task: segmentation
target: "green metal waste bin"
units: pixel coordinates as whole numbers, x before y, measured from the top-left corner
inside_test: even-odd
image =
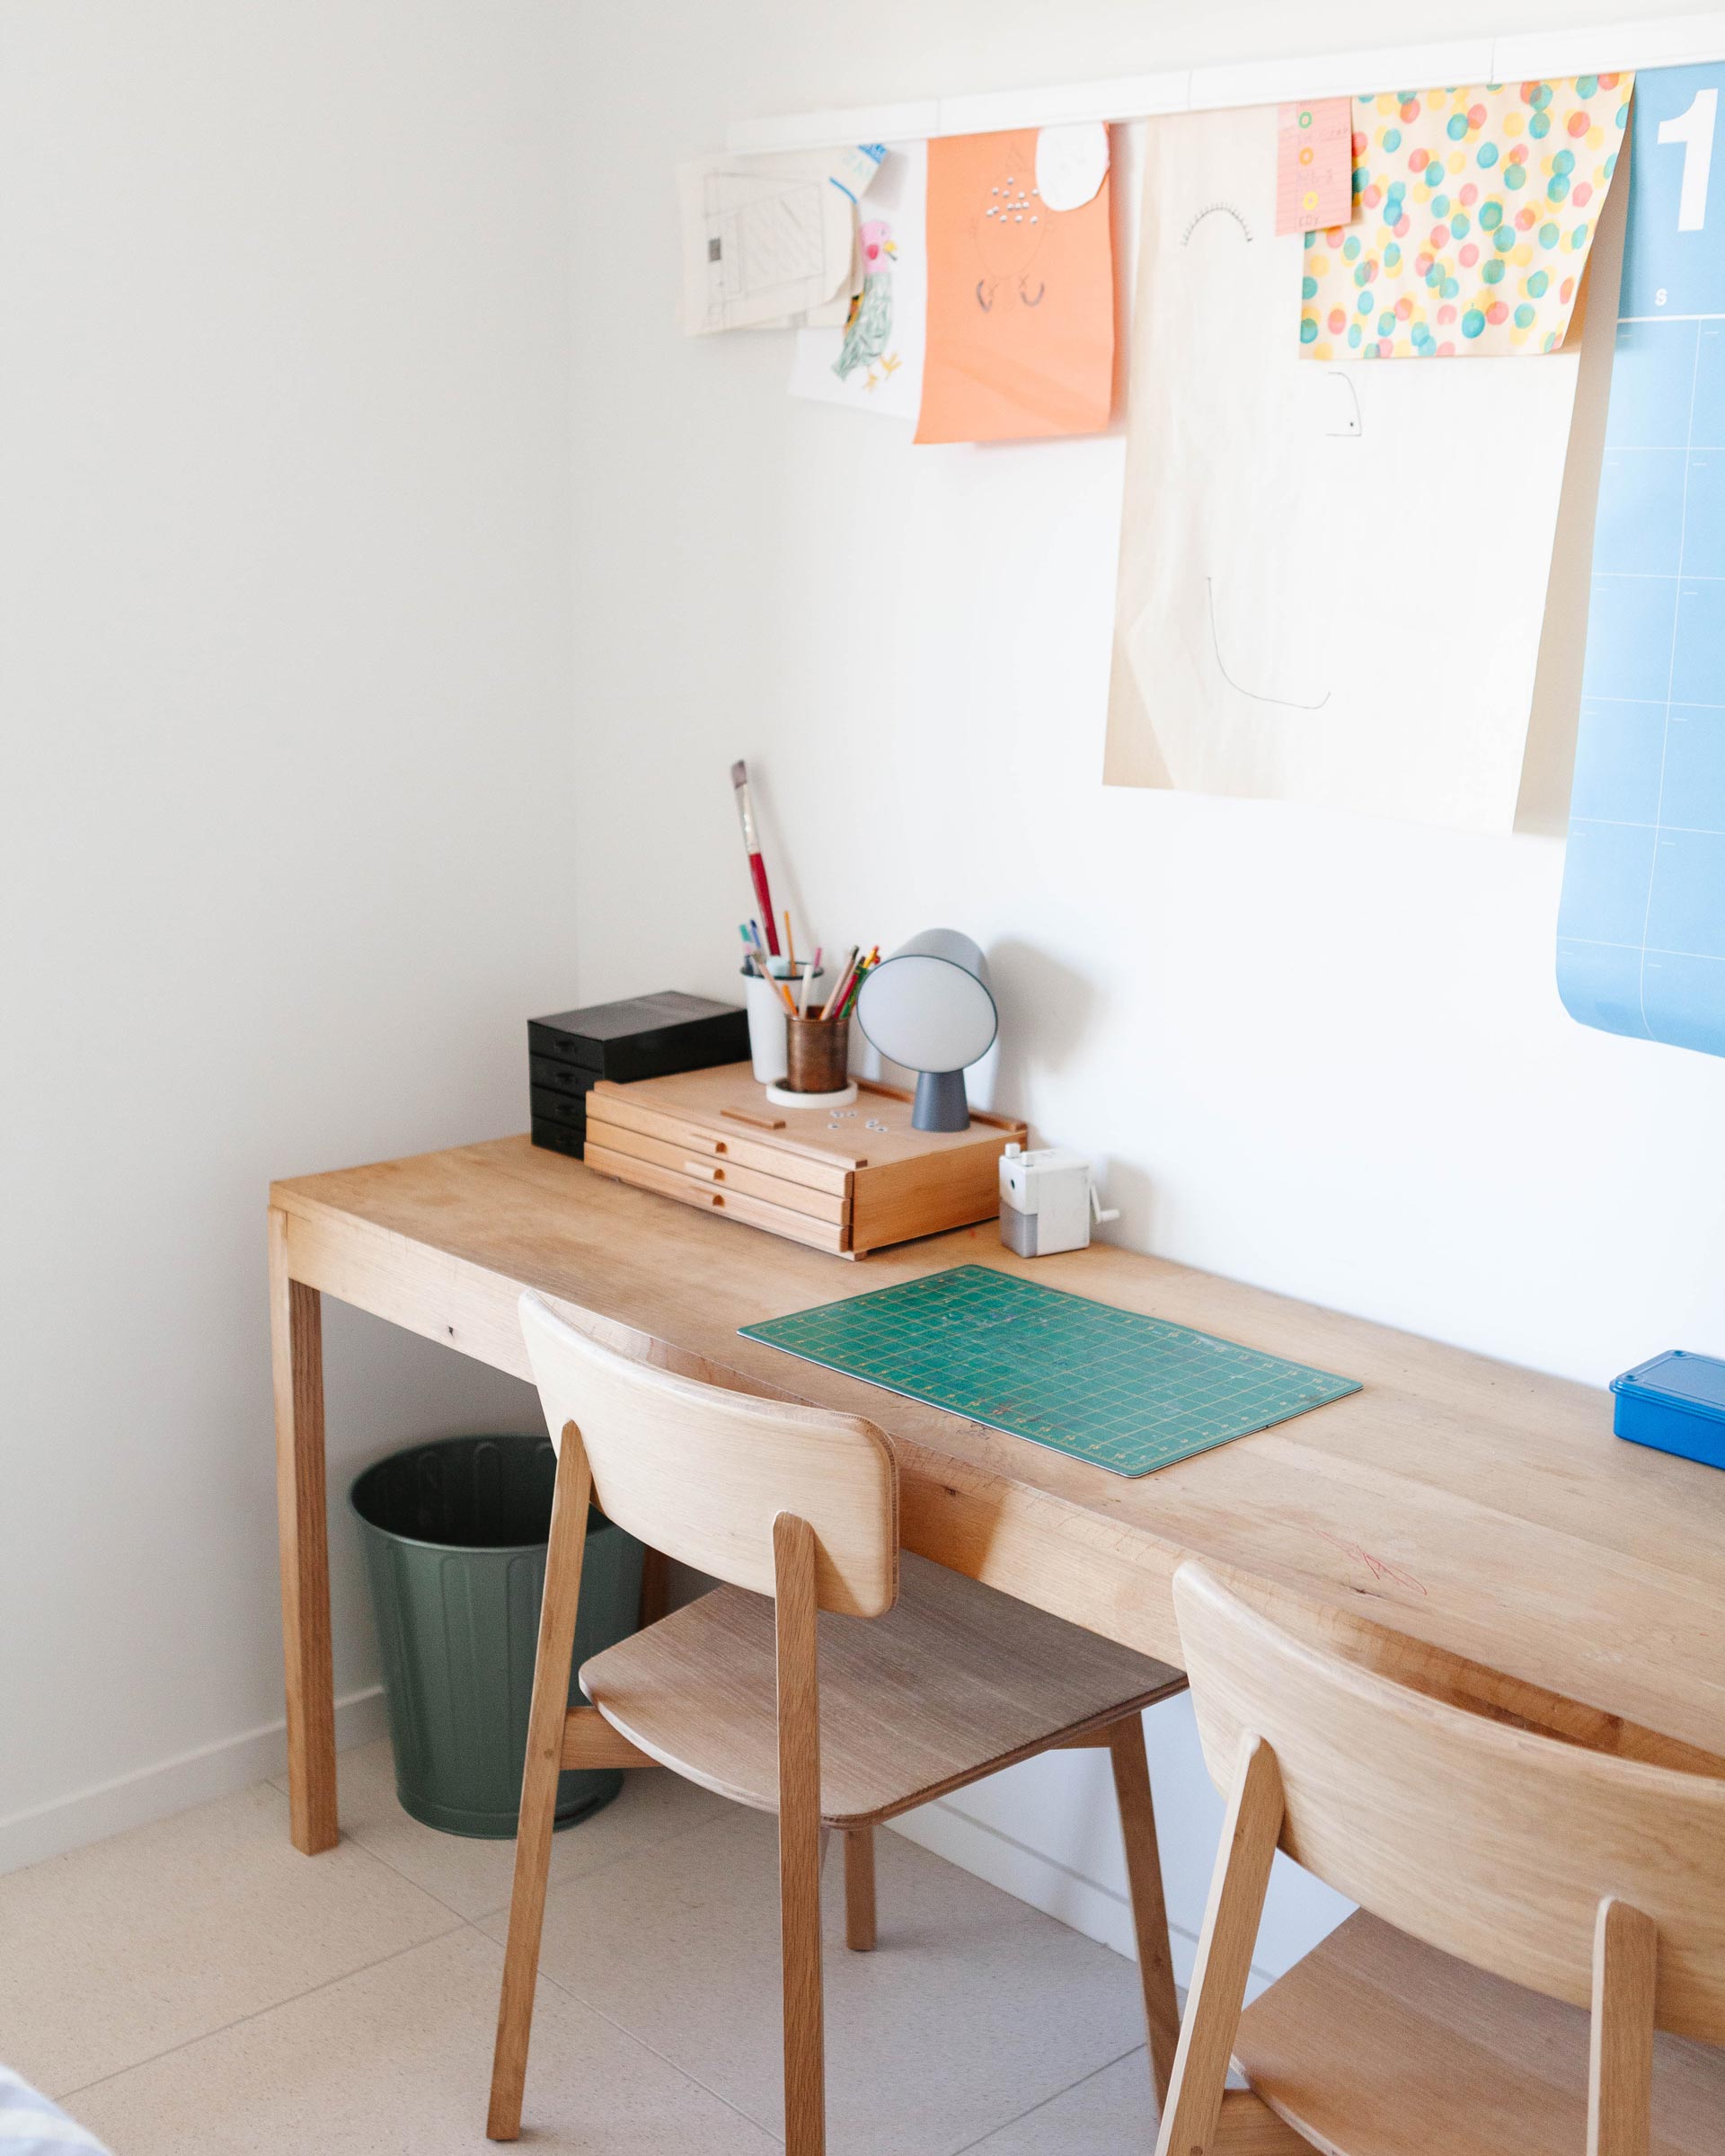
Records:
[[[555,1471],[555,1454],[544,1436],[489,1436],[447,1438],[397,1453],[363,1471],[349,1498],[360,1531],[378,1639],[399,1800],[411,1816],[442,1831],[476,1837],[511,1837],[517,1826]],[[643,1550],[639,1542],[592,1508],[588,1516],[570,1695],[579,1704],[576,1674],[583,1662],[636,1630]],[[560,1777],[556,1825],[571,1825],[611,1800],[623,1785],[620,1770],[565,1771]]]

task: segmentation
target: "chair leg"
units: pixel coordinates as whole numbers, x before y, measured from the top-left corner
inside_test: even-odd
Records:
[[[664,1553],[649,1548],[644,1552],[637,1616],[638,1629],[644,1630],[658,1622],[668,1613],[669,1561]]]
[[[1155,2156],[1190,2156],[1190,2151],[1220,2151],[1227,2146],[1218,2129],[1226,2104],[1226,2077],[1283,1816],[1282,1784],[1274,1753],[1261,1737],[1244,1735],[1224,1825],[1168,2097],[1163,2107]],[[1244,2136],[1229,2134],[1237,2149]]]
[[[876,1922],[875,1856],[873,1828],[864,1827],[844,1833],[846,1932],[846,1946],[854,1952],[873,1951],[877,1939]]]
[[[518,2136],[570,1680],[590,1490],[590,1473],[578,1429],[571,1423],[560,1443],[522,1788],[509,1922],[494,2054],[487,2134],[491,2140],[512,2141]]]
[[[781,1913],[786,2156],[825,2156],[825,2113],[820,1898],[821,1814],[815,1538],[807,1522],[782,1514],[774,1520]]]
[[[1597,1917],[1593,1967],[1588,2156],[1647,2156],[1650,2146],[1650,2116],[1659,1940],[1654,1922],[1627,1903],[1606,1897],[1599,1905]]]
[[[1109,1746],[1121,1823],[1155,2098],[1159,2110],[1165,2101],[1180,2034],[1180,2014],[1174,1982],[1154,1808],[1141,1716],[1136,1711],[1109,1730]]]

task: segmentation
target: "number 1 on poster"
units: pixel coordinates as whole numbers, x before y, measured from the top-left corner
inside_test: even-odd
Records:
[[[1683,146],[1684,165],[1679,195],[1677,225],[1678,232],[1701,231],[1704,225],[1717,113],[1718,92],[1716,86],[1698,89],[1687,110],[1659,123],[1657,139],[1661,146]]]

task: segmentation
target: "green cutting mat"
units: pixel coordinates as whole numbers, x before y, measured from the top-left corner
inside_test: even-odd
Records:
[[[1357,1383],[1197,1331],[972,1264],[739,1330],[742,1334],[798,1356],[1130,1477],[1139,1477],[1361,1390]]]

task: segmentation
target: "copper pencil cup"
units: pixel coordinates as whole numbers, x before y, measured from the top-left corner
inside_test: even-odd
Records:
[[[787,1091],[821,1093],[841,1091],[848,1084],[848,1047],[849,1016],[787,1018]]]

